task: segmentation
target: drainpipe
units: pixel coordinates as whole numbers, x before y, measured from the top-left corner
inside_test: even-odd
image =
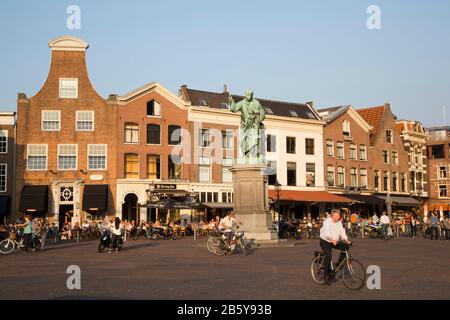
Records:
[[[15,214],[15,210],[16,190],[16,149],[17,141],[16,143],[17,136],[16,138],[17,132],[17,125],[16,112],[14,112],[14,123],[13,128],[14,134],[13,153],[13,186],[12,199],[11,212],[11,216]]]

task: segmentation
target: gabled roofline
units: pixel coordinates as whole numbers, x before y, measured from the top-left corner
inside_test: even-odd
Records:
[[[183,109],[187,109],[190,105],[190,104],[186,102],[166,88],[157,82],[155,81],[145,84],[145,85],[134,90],[126,94],[118,96],[117,99],[119,105],[123,105],[128,103],[134,100],[151,91],[155,91],[167,98],[169,101]]]
[[[332,122],[336,120],[342,115],[348,112],[351,117],[367,132],[370,132],[373,128],[372,126],[368,124],[360,114],[350,105],[345,105],[347,106],[343,106],[339,109],[326,118],[326,122],[327,124]]]

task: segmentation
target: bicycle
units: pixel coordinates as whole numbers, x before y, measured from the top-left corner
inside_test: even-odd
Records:
[[[342,271],[342,279],[346,287],[351,290],[359,290],[364,286],[366,273],[363,264],[355,259],[354,260],[349,252],[351,245],[350,243],[343,252],[341,249],[340,253],[345,253],[345,258],[336,268],[331,260],[330,277],[335,279],[339,272]],[[311,275],[314,282],[320,285],[325,284],[326,280],[324,274],[324,267],[323,265],[325,258],[324,252],[315,251],[311,264]]]
[[[24,243],[24,239],[18,235],[14,231],[10,231],[9,238],[4,240],[0,242],[0,253],[5,254],[9,254],[14,251],[15,248],[20,251],[21,249],[25,247]],[[16,239],[21,238],[18,240]]]

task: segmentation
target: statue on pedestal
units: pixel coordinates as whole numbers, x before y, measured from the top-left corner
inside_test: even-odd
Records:
[[[264,126],[263,122],[265,118],[265,111],[259,101],[255,99],[253,91],[248,90],[243,100],[237,103],[236,104],[231,94],[228,99],[229,103],[229,110],[232,112],[241,112],[240,139],[240,144],[244,159],[253,159],[262,161],[261,155],[262,157],[261,146],[262,146],[264,134],[263,135]]]

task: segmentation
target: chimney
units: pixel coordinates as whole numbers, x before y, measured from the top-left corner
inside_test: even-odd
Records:
[[[228,91],[227,84],[224,84],[223,89],[223,93],[228,93]]]

